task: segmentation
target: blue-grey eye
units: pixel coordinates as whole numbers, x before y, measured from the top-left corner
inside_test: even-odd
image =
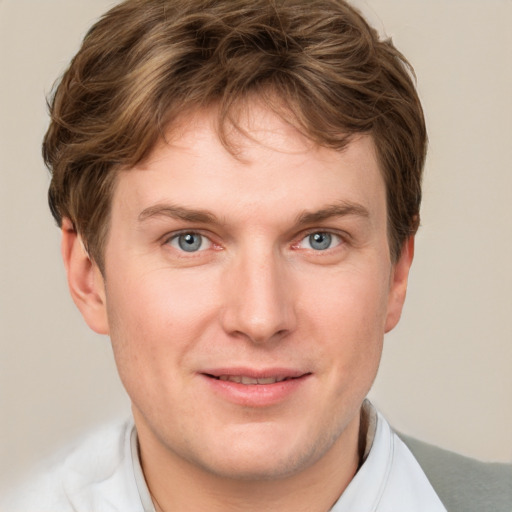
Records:
[[[303,238],[297,246],[298,248],[311,250],[316,251],[323,251],[334,248],[343,244],[343,240],[340,235],[334,233],[319,231],[313,232]]]
[[[174,237],[171,241],[171,245],[182,250],[186,252],[195,252],[201,249],[203,245],[203,236],[197,233],[184,233]]]
[[[309,245],[312,249],[316,250],[321,251],[325,250],[331,247],[332,241],[332,236],[330,233],[322,232],[317,232],[309,235],[308,238]]]

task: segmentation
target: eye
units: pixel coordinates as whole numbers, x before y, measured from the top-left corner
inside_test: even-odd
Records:
[[[335,234],[327,232],[315,232],[308,235],[303,239],[301,241],[298,246],[301,248],[310,249],[317,251],[323,251],[329,249],[342,243],[341,237]]]
[[[174,236],[170,239],[168,243],[173,247],[179,250],[191,253],[207,249],[211,246],[211,242],[204,236],[198,233],[192,232],[186,232]]]

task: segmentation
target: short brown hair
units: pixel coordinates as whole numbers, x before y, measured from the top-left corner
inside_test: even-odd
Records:
[[[417,231],[421,196],[421,178],[426,149],[426,133],[422,109],[412,78],[412,69],[390,40],[382,40],[355,9],[342,0],[127,0],[110,10],[92,27],[54,92],[50,105],[51,122],[43,144],[44,159],[52,174],[49,196],[50,208],[59,225],[66,216],[82,236],[91,255],[102,268],[102,253],[108,230],[110,206],[117,170],[134,166],[147,156],[165,130],[186,112],[218,105],[220,139],[226,144],[224,127],[227,121],[236,124],[236,109],[255,94],[317,144],[341,150],[353,134],[366,133],[373,137],[387,189],[388,225],[391,256],[396,260],[406,239]]]

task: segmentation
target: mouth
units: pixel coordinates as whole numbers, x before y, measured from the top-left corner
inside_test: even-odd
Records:
[[[297,379],[307,374],[295,377],[289,376],[276,376],[256,378],[254,377],[243,375],[226,375],[226,374],[215,376],[217,375],[205,374],[206,376],[217,380],[236,383],[246,385],[269,385],[291,380]]]
[[[200,373],[210,389],[216,395],[229,402],[246,407],[257,408],[263,408],[282,403],[299,395],[301,389],[308,389],[308,382],[311,382],[312,373],[288,368],[277,368],[257,369],[245,367],[220,368],[204,370]]]

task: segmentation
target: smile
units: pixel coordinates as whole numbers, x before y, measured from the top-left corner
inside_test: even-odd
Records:
[[[293,379],[295,377],[275,377],[255,378],[247,376],[239,375],[221,375],[217,377],[213,376],[210,376],[214,378],[222,381],[226,381],[238,383],[246,385],[266,385],[273,384],[287,380]]]
[[[313,373],[295,369],[285,368],[252,369],[245,367],[222,368],[206,370],[200,373],[208,389],[223,400],[246,407],[257,408],[263,408],[282,403],[299,394],[301,389],[307,389],[311,385]]]

